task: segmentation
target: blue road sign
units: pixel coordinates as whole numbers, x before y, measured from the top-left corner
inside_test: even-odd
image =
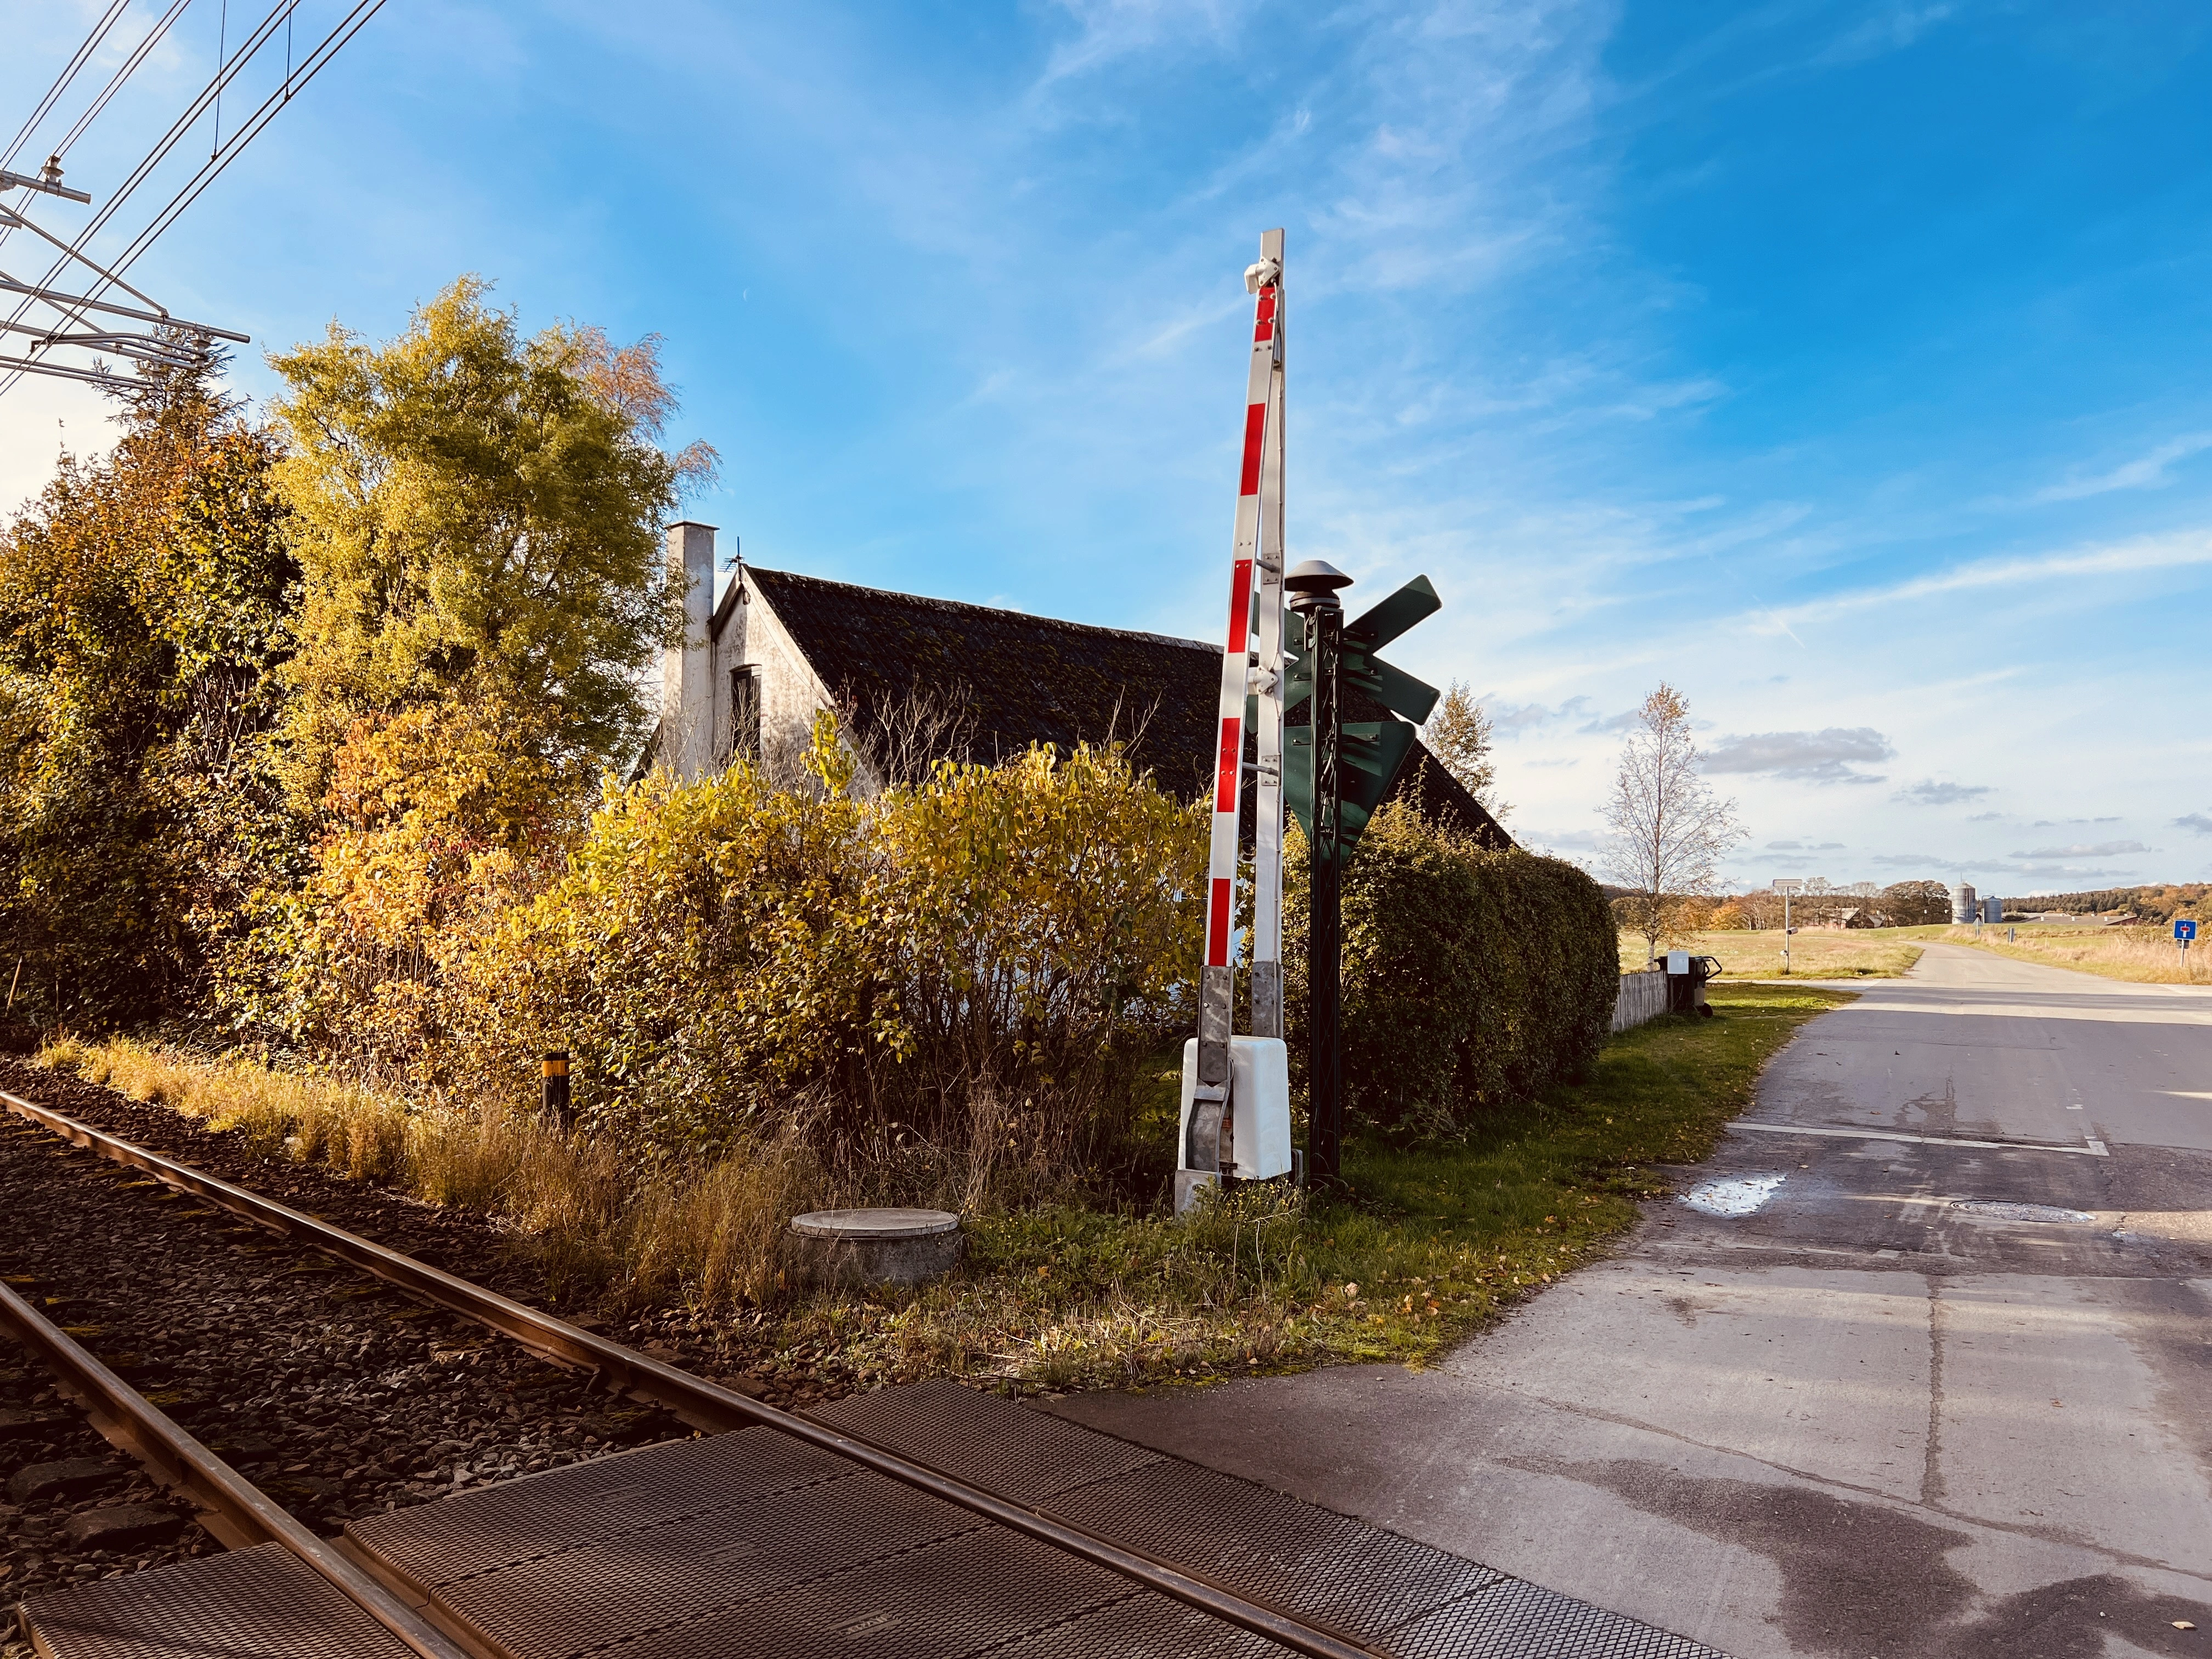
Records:
[[[2173,927],[2173,935],[2177,940],[2193,941],[2197,934],[2197,924],[2194,919],[2181,918],[2174,921]]]

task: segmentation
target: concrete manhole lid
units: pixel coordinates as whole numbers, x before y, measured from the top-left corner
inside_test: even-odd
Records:
[[[2045,1223],[2088,1223],[2095,1218],[2088,1213],[2063,1207],[2030,1203],[1977,1200],[1954,1200],[1951,1207],[1970,1213],[2004,1220]]]
[[[914,1208],[861,1208],[809,1212],[794,1217],[790,1224],[793,1231],[811,1237],[861,1241],[883,1241],[932,1237],[957,1231],[960,1224],[957,1214],[937,1210]]]
[[[1784,1183],[1787,1176],[1779,1173],[1703,1181],[1682,1195],[1681,1203],[1705,1214],[1724,1217],[1741,1217],[1756,1213]]]

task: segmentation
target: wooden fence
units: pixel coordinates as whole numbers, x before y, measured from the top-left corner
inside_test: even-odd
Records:
[[[1621,974],[1611,1027],[1613,1033],[1623,1032],[1668,1012],[1668,977],[1662,969],[1655,968]]]

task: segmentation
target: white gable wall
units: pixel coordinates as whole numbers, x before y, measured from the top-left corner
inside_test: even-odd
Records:
[[[746,586],[740,565],[734,592],[710,609],[714,573],[714,527],[686,523],[670,528],[669,550],[672,565],[680,561],[689,580],[685,643],[664,653],[661,763],[687,780],[718,774],[727,767],[733,750],[732,672],[744,670],[757,675],[761,715],[761,758],[779,775],[793,769],[810,739],[815,714],[833,704],[828,688],[761,593]]]

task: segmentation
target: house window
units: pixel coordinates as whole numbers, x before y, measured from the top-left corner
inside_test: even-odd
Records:
[[[730,699],[731,718],[729,760],[757,763],[761,758],[762,732],[762,703],[759,671],[750,668],[735,668],[730,672]]]

